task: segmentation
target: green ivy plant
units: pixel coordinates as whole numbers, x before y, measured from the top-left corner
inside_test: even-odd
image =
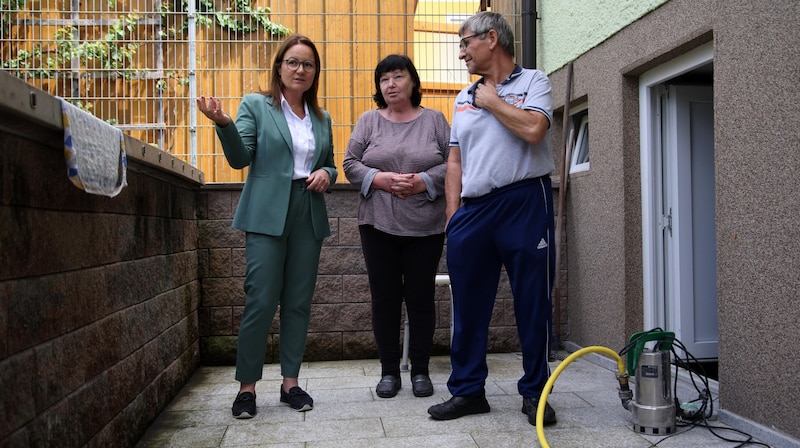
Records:
[[[272,35],[283,37],[291,34],[291,30],[284,26],[273,22],[269,18],[270,8],[266,7],[252,8],[248,0],[233,0],[234,8],[227,8],[225,13],[220,12],[216,12],[214,16],[218,24],[224,28],[228,27],[233,30],[244,32],[251,32],[261,28]],[[234,19],[233,12],[241,12],[243,19]]]
[[[250,0],[231,0],[231,6],[222,11],[215,10],[213,1],[207,0],[198,0],[199,11],[208,14],[213,14],[216,24],[223,28],[234,32],[249,33],[259,30],[263,30],[274,36],[283,37],[291,34],[291,30],[284,26],[273,22],[268,18],[272,10],[268,7],[260,7],[253,9],[250,4]],[[187,0],[183,0],[185,5]]]
[[[259,7],[254,9],[250,4],[250,0],[230,0],[230,6],[223,11],[217,10],[213,0],[195,0],[197,16],[195,18],[196,23],[201,26],[210,27],[215,24],[225,30],[237,33],[248,33],[262,30],[276,37],[281,38],[290,35],[292,30],[284,26],[271,21],[268,17],[272,10],[268,7]],[[188,28],[187,20],[183,20],[179,26],[166,27],[161,32],[161,37],[167,38],[180,36],[184,34]],[[166,1],[161,4],[159,11],[165,20],[170,14],[176,12],[176,4]],[[180,12],[188,11],[188,0],[180,0]]]

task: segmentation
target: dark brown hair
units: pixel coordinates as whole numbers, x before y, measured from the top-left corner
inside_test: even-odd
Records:
[[[377,66],[374,73],[375,86],[376,90],[373,99],[380,109],[388,107],[380,88],[380,78],[385,74],[397,70],[407,70],[412,80],[413,84],[412,94],[410,99],[413,106],[417,107],[420,105],[422,97],[420,77],[411,59],[404,55],[393,54],[388,56],[381,61]]]
[[[303,100],[307,103],[309,108],[321,120],[324,116],[318,101],[318,96],[319,80],[321,69],[321,61],[318,50],[313,42],[306,36],[299,34],[292,34],[284,40],[278,49],[274,59],[269,90],[263,90],[258,92],[273,99],[273,106],[280,109],[280,100],[281,92],[284,86],[280,77],[280,66],[287,51],[292,47],[300,44],[308,46],[314,54],[315,70],[314,78],[311,87],[303,93]]]

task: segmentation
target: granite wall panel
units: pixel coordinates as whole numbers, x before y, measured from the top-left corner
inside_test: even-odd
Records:
[[[129,158],[127,187],[115,198],[86,194],[67,179],[62,144],[56,133],[43,132],[44,137],[35,142],[0,129],[0,324],[0,379],[3,387],[0,405],[0,446],[132,446],[200,364],[197,310],[199,303],[196,202],[199,184],[168,176],[153,177]]]

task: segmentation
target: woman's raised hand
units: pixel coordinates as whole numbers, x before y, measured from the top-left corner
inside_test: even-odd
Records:
[[[229,115],[228,115],[222,110],[221,101],[219,98],[199,96],[196,100],[199,110],[208,118],[221,127],[225,127],[232,121]]]

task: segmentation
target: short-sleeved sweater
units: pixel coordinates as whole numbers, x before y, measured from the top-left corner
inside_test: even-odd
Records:
[[[450,128],[443,114],[437,110],[423,109],[419,117],[407,122],[394,122],[383,117],[378,110],[367,111],[359,119],[351,135],[343,164],[345,174],[349,181],[360,188],[358,225],[372,225],[378,230],[397,236],[428,236],[444,232],[445,221],[444,179],[449,148]],[[427,191],[401,199],[386,191],[370,187],[376,174],[382,172],[417,173],[425,180]]]
[[[460,147],[462,168],[462,198],[473,198],[482,196],[497,188],[519,181],[549,174],[555,169],[553,156],[549,146],[549,133],[539,144],[531,144],[514,135],[491,113],[472,104],[474,85],[462,90],[457,96],[454,108],[450,145]],[[542,71],[517,67],[504,82],[496,86],[498,95],[510,104],[522,109],[540,111],[552,124],[552,103],[550,82]]]

